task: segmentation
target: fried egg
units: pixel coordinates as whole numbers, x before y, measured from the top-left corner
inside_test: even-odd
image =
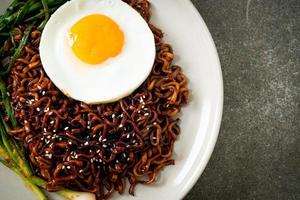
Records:
[[[43,30],[40,45],[40,53],[42,64],[46,73],[54,84],[66,95],[74,99],[90,104],[107,103],[116,101],[129,95],[141,85],[150,74],[155,58],[155,43],[153,34],[146,21],[132,7],[120,0],[73,0],[66,3],[62,6],[53,14]]]

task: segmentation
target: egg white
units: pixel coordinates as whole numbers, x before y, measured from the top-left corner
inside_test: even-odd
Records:
[[[62,6],[53,14],[43,30],[40,45],[40,54],[42,63],[45,71],[54,84],[64,93],[74,99],[90,104],[108,103],[116,101],[130,94],[142,84],[150,74],[155,58],[155,44],[154,37],[148,25],[138,12],[136,11],[127,4],[120,0],[73,0],[66,3]],[[68,39],[68,30],[78,21],[82,18],[92,14],[100,14],[108,16],[117,23],[124,34],[125,43],[122,51],[118,56],[111,58],[100,64],[92,65],[84,63],[75,56],[71,49]],[[98,37],[96,36],[91,33],[91,37]]]

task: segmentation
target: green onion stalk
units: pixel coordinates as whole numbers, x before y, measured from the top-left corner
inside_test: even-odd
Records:
[[[35,176],[31,168],[26,159],[24,147],[14,138],[9,135],[10,130],[18,127],[18,123],[11,107],[11,100],[7,91],[7,86],[5,82],[7,74],[10,72],[11,67],[15,64],[16,60],[20,57],[27,42],[33,27],[37,27],[41,30],[44,28],[51,15],[56,9],[68,0],[14,0],[3,15],[0,15],[0,100],[1,104],[0,117],[0,163],[14,171],[35,194],[39,200],[49,200],[43,189],[46,189],[47,182],[39,177]],[[93,194],[72,191],[67,189],[62,188],[56,193],[70,200],[78,198],[95,199]],[[25,23],[27,25],[21,40],[17,45],[12,41],[12,37],[17,34],[14,29],[17,25]],[[11,43],[8,53],[6,47]]]

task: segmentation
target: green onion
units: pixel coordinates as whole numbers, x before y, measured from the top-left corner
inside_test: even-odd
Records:
[[[34,21],[39,19],[43,16],[44,16],[46,12],[47,11],[41,10],[39,13],[24,20],[24,22],[29,22]],[[50,8],[52,9],[48,9],[49,13],[49,14],[54,12],[57,8]]]
[[[42,3],[44,10],[45,14],[45,18],[41,25],[40,24],[39,28],[42,29],[44,28],[46,24],[49,19],[49,10],[48,5],[46,0],[41,0],[42,2]]]
[[[9,118],[14,128],[18,127],[17,126],[17,122],[15,117],[13,111],[10,106],[10,102],[9,98],[7,94],[6,85],[2,78],[0,78],[0,88],[2,99],[3,106],[5,110],[7,115]]]
[[[11,68],[15,63],[15,62],[20,56],[22,52],[22,51],[26,44],[29,37],[31,31],[33,27],[33,25],[29,25],[31,26],[28,26],[24,32],[24,35],[22,39],[19,44],[19,45],[11,59],[8,67],[4,72],[0,72],[0,76],[9,73],[9,72]]]

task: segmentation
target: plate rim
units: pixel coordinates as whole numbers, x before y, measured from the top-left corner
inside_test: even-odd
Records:
[[[214,124],[211,136],[207,139],[207,147],[203,155],[203,164],[196,167],[194,175],[184,184],[184,188],[181,192],[179,199],[183,199],[192,189],[200,178],[204,171],[211,157],[216,145],[218,138],[221,126],[222,118],[223,114],[224,100],[224,86],[223,75],[220,61],[218,52],[215,43],[211,34],[206,24],[199,11],[191,0],[188,0],[187,3],[193,13],[198,19],[202,26],[206,35],[209,40],[208,44],[210,44],[212,52],[214,55],[216,63],[216,67],[218,72],[217,76],[219,81],[218,83],[220,91],[220,98],[216,104],[217,109],[216,110],[216,117],[213,123]]]

